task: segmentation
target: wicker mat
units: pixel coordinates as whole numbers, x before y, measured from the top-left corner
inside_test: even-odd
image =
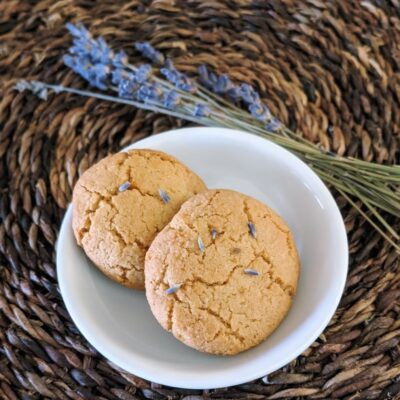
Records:
[[[103,35],[115,49],[126,48],[133,62],[140,60],[131,43],[137,40],[147,40],[173,58],[177,68],[190,74],[202,63],[206,63],[220,73],[228,73],[235,79],[251,83],[259,89],[270,108],[282,121],[298,132],[338,153],[384,163],[399,162],[400,133],[400,5],[398,0],[355,1],[291,0],[279,1],[223,0],[129,1],[107,0],[0,0],[0,275],[0,399],[172,399],[185,397],[189,400],[204,398],[262,399],[400,399],[400,266],[398,254],[340,197],[336,198],[345,218],[350,244],[350,270],[345,295],[330,325],[315,343],[291,364],[261,380],[230,388],[202,391],[169,388],[147,382],[120,370],[98,354],[79,333],[66,312],[57,286],[54,245],[65,209],[71,197],[71,189],[81,173],[97,160],[142,137],[186,124],[181,121],[119,105],[68,95],[51,95],[46,102],[26,93],[12,91],[13,79],[29,77],[81,87],[86,84],[64,66],[60,59],[72,41],[64,26],[66,21],[81,21],[96,34]],[[399,230],[399,221],[393,220],[394,227]]]

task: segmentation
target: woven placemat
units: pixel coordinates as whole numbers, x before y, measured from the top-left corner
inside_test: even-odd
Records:
[[[16,78],[37,78],[49,82],[60,82],[77,87],[86,87],[84,82],[65,67],[60,59],[72,42],[64,26],[67,21],[81,21],[96,35],[101,34],[116,49],[126,48],[133,62],[141,60],[133,48],[133,41],[147,40],[174,59],[177,68],[190,74],[204,62],[220,73],[229,73],[234,79],[251,83],[259,89],[274,114],[292,129],[338,153],[384,163],[400,162],[400,5],[398,0],[357,1],[289,0],[282,1],[218,0],[145,1],[90,0],[1,0],[0,5],[0,275],[0,399],[172,399],[184,397],[188,400],[201,398],[262,399],[400,399],[400,273],[399,256],[342,198],[335,196],[345,218],[350,244],[350,270],[345,294],[331,324],[313,345],[289,365],[265,379],[230,388],[202,391],[168,388],[145,381],[120,370],[98,354],[79,333],[66,311],[59,293],[55,269],[55,243],[62,218],[78,176],[97,160],[142,137],[186,124],[181,121],[119,105],[65,94],[51,95],[47,101],[41,101],[32,95],[11,90]],[[399,230],[399,221],[392,220],[394,227]]]

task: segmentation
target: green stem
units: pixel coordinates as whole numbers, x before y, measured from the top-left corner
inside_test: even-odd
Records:
[[[383,238],[387,241],[400,253],[400,249],[399,245],[394,242],[373,220],[350,198],[347,194],[340,189],[337,189],[340,194],[365,218]]]

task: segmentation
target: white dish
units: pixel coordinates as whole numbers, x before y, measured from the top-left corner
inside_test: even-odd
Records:
[[[323,331],[337,308],[346,280],[348,261],[348,246],[344,224],[336,203],[326,187],[310,168],[289,152],[267,140],[242,132],[218,128],[187,128],[156,135],[137,142],[127,148],[149,148],[162,150],[175,156],[199,174],[210,188],[228,188],[237,190],[254,197],[268,204],[284,218],[294,233],[302,264],[299,285],[291,310],[281,325],[265,342],[250,350],[235,356],[221,357],[201,353],[182,344],[159,326],[149,309],[144,293],[122,287],[108,279],[95,268],[75,242],[71,226],[71,206],[67,211],[60,232],[57,248],[57,273],[62,296],[69,313],[79,329],[89,342],[107,358],[129,372],[149,380],[170,386],[201,389],[223,387],[243,383],[263,376],[285,365],[302,353]]]

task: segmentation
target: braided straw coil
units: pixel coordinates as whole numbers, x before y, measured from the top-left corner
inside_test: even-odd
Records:
[[[398,0],[355,1],[289,0],[280,1],[220,0],[133,1],[105,0],[96,2],[87,0],[2,0],[0,6],[0,399],[178,399],[195,400],[203,398],[256,399],[400,399],[400,257],[343,198],[335,196],[346,221],[350,244],[350,269],[345,294],[332,321],[320,338],[295,361],[264,379],[231,388],[203,391],[168,388],[148,382],[120,370],[98,354],[80,334],[67,314],[59,293],[55,271],[55,243],[62,218],[78,176],[96,161],[130,143],[151,134],[188,124],[169,117],[111,103],[64,94],[52,95],[44,102],[31,94],[12,91],[16,78],[35,79],[82,88],[87,84],[64,66],[61,58],[72,41],[65,28],[66,21],[82,22],[96,35],[102,35],[116,49],[126,49],[133,63],[141,61],[133,46],[134,41],[147,40],[171,57],[179,70],[191,74],[204,62],[219,73],[229,73],[233,79],[254,84],[276,116],[295,131],[335,152],[381,163],[400,163],[400,5]],[[399,220],[390,221],[399,231]]]

